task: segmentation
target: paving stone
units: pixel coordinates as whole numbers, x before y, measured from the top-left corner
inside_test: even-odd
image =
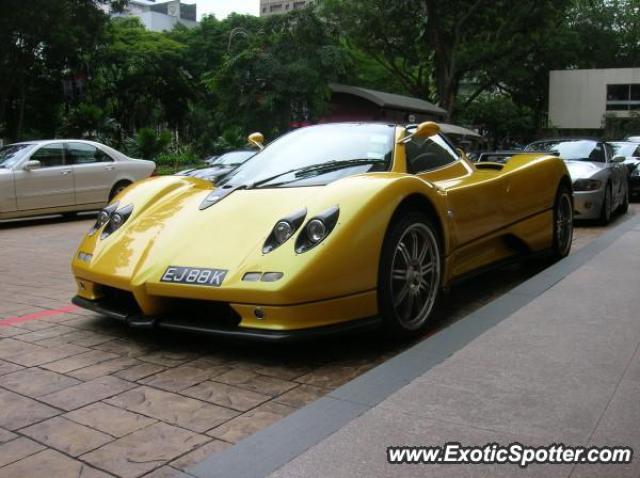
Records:
[[[236,416],[237,412],[211,404],[172,393],[154,389],[146,386],[141,386],[105,401],[109,404],[148,416],[198,432],[203,432],[220,424]]]
[[[45,321],[36,319],[37,320],[31,320],[27,322],[21,322],[18,327],[33,331],[38,331],[53,327],[56,325]],[[22,316],[27,315],[31,313],[38,312],[45,309],[36,309],[32,311],[27,313],[21,313],[17,316]],[[33,298],[29,300],[34,300]]]
[[[112,376],[105,376],[77,385],[58,392],[40,397],[40,400],[67,411],[73,410],[94,402],[99,401],[117,394],[136,386],[131,383]]]
[[[52,449],[47,449],[5,467],[0,470],[0,475],[3,478],[38,478],[42,477],[57,478],[109,478],[109,475],[85,464],[79,461],[68,457]]]
[[[208,441],[207,437],[162,423],[157,423],[119,439],[83,456],[83,460],[109,472],[124,478],[135,478],[163,465],[180,455],[194,449]]]
[[[16,327],[6,326],[1,326],[2,322],[0,320],[0,338],[7,337],[13,337],[24,334],[29,333],[27,330]]]
[[[186,366],[178,366],[139,381],[141,383],[166,390],[175,392],[183,390],[196,384],[204,381],[216,374],[216,370],[210,370]],[[226,367],[215,367],[222,370],[218,370],[218,374],[229,369]]]
[[[90,351],[54,362],[43,365],[44,368],[61,373],[68,373],[75,370],[89,366],[112,359],[119,357],[115,354],[98,350],[90,350]]]
[[[17,356],[11,357],[12,361],[28,367],[39,366],[51,362],[82,353],[87,351],[88,349],[74,345],[67,344],[59,347],[49,348],[40,347],[36,351],[24,353]]]
[[[290,382],[270,377],[262,376],[247,370],[235,369],[214,378],[214,381],[236,386],[259,393],[274,396],[279,395],[295,387],[295,383]]]
[[[137,357],[139,360],[169,367],[173,367],[185,364],[185,363],[195,359],[197,354],[189,352],[156,351]]]
[[[144,478],[192,478],[194,475],[189,475],[169,466],[164,466],[148,474],[144,475]]]
[[[0,444],[8,441],[13,439],[17,437],[17,435],[2,428],[0,428]]]
[[[68,413],[63,416],[66,418],[104,432],[119,438],[139,429],[146,427],[156,422],[156,420],[102,402],[98,402]]]
[[[132,367],[122,370],[118,372],[114,373],[115,376],[129,381],[137,381],[144,378],[162,371],[167,369],[163,366],[152,364],[142,363]]]
[[[36,345],[23,342],[10,338],[4,338],[0,340],[0,359],[9,359],[16,356],[27,353],[32,353],[43,349]]]
[[[15,372],[19,370],[23,369],[23,367],[19,365],[7,362],[0,360],[0,377],[7,374]]]
[[[135,358],[144,355],[148,354],[155,348],[146,343],[139,343],[130,338],[126,339],[118,339],[97,345],[92,348],[105,351],[115,353],[122,356],[131,357]]]
[[[212,454],[220,452],[233,445],[229,443],[214,439],[214,440],[175,460],[169,464],[173,467],[185,471],[189,468],[199,463]]]
[[[0,389],[0,427],[13,431],[40,421],[58,414],[60,412],[53,408],[26,397],[7,391]]]
[[[27,333],[20,336],[20,340],[32,343],[38,342],[42,340],[60,336],[66,334],[73,331],[73,328],[60,325],[57,325],[41,330]]]
[[[75,457],[97,448],[113,440],[111,436],[79,424],[61,417],[55,417],[45,421],[20,430],[21,433],[32,438],[37,441],[67,454]]]
[[[268,426],[296,410],[281,404],[270,402],[264,404],[217,427],[207,433],[209,435],[224,441],[232,443],[236,443],[242,439]]]
[[[0,386],[8,389],[17,393],[31,397],[37,397],[62,390],[80,383],[80,381],[57,373],[36,368],[28,368],[0,377]]]
[[[98,364],[72,371],[66,374],[75,378],[86,381],[112,374],[116,372],[132,366],[139,362],[135,359],[124,357],[119,357]]]
[[[39,451],[44,449],[43,446],[27,438],[20,437],[0,445],[0,468],[14,462],[18,461]],[[0,477],[2,475],[2,470],[0,469]]]
[[[301,385],[293,389],[274,399],[274,401],[295,408],[300,408],[316,400],[329,393],[329,390],[309,385]]]
[[[299,382],[324,388],[333,389],[346,383],[367,370],[366,366],[357,367],[350,365],[339,365],[331,364],[319,368],[295,380]]]
[[[245,411],[254,408],[262,403],[271,399],[268,395],[261,394],[244,389],[220,383],[210,381],[206,381],[181,392],[185,395],[239,411]]]

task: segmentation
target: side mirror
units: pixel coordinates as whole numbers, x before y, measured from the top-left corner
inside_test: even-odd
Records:
[[[257,132],[250,134],[248,137],[248,142],[261,150],[265,149],[264,148],[264,136],[262,133]]]
[[[425,138],[429,137],[434,136],[440,133],[441,129],[437,123],[431,121],[427,121],[420,124],[416,127],[414,132],[405,137],[400,141],[403,143],[407,143],[414,138]]]
[[[29,171],[41,168],[41,162],[37,160],[28,160],[23,167],[23,169]]]
[[[623,163],[626,159],[626,157],[622,156],[616,156],[611,159],[612,163]]]

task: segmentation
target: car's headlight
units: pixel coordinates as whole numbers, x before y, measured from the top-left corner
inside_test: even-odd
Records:
[[[631,176],[635,177],[639,177],[640,175],[640,166],[638,166],[631,172]]]
[[[91,236],[99,229],[109,222],[113,213],[115,212],[118,206],[118,201],[100,210],[97,216],[95,224],[94,224],[87,235]]]
[[[264,244],[262,250],[264,254],[271,252],[291,238],[303,223],[307,213],[306,209],[302,209],[295,212],[287,217],[280,220],[276,223]]]
[[[100,239],[104,239],[117,230],[127,221],[133,211],[133,205],[128,205],[118,209],[118,202],[107,207],[100,211],[95,224],[91,230],[90,235],[94,233],[99,229],[104,226]]]
[[[573,187],[574,191],[593,191],[597,190],[602,186],[602,182],[598,180],[586,179],[578,179],[573,183]]]
[[[339,215],[339,209],[337,206],[329,209],[309,220],[298,237],[296,243],[296,252],[301,253],[305,252],[313,248],[322,242],[331,232],[337,223]]]

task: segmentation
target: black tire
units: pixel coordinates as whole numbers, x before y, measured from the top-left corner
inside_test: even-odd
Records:
[[[554,259],[559,260],[565,257],[570,253],[573,237],[573,198],[570,189],[565,185],[561,185],[558,189],[555,200],[554,205],[553,239],[552,252]]]
[[[630,200],[629,188],[628,183],[625,186],[625,191],[623,201],[618,210],[621,214],[625,214],[628,212]]]
[[[120,181],[114,185],[109,195],[109,202],[110,202],[123,190],[131,184],[131,182],[129,181]]]
[[[607,184],[601,210],[600,217],[600,223],[603,225],[607,225],[610,223],[612,214],[612,200],[613,202],[612,193],[612,189],[610,184]]]
[[[409,211],[394,219],[387,230],[381,253],[378,282],[378,295],[379,309],[383,319],[386,331],[394,337],[411,337],[419,334],[430,325],[430,318],[436,305],[440,293],[442,276],[442,249],[438,232],[429,216],[419,211]]]

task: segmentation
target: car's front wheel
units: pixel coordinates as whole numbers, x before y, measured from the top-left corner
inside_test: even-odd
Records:
[[[613,204],[611,186],[609,183],[606,187],[600,216],[600,220],[601,224],[606,225],[611,221],[612,209],[612,202]]]
[[[428,327],[430,318],[440,292],[442,264],[442,257],[438,233],[431,219],[425,213],[411,212],[405,214],[392,222],[385,238],[381,257],[378,284],[379,305],[386,329],[396,336],[411,336],[419,333]]]
[[[619,208],[619,210],[621,214],[625,214],[628,212],[630,201],[629,187],[627,182],[625,186],[625,190],[622,202]]]

